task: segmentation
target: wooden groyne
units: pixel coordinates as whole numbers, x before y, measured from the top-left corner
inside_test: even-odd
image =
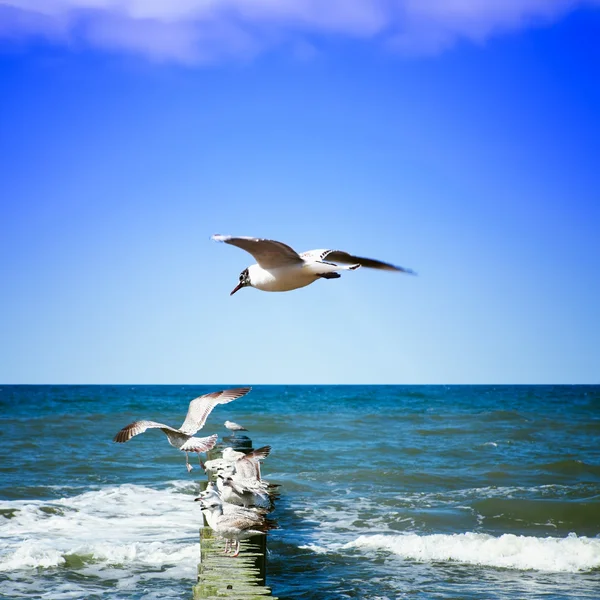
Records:
[[[214,538],[212,530],[208,527],[203,527],[200,532],[200,562],[198,566],[198,583],[193,587],[194,600],[213,598],[226,598],[238,600],[247,600],[260,599],[268,596],[273,598],[271,591],[265,584],[265,571],[256,565],[264,565],[266,548],[266,536],[255,536],[262,539],[262,548],[253,543],[253,538],[241,542],[241,553],[236,559],[222,553],[223,541]]]
[[[266,597],[276,600],[266,582],[266,569],[267,535],[258,535],[242,541],[240,555],[235,558],[223,553],[224,541],[216,537],[213,531],[204,520],[204,526],[200,528],[200,561],[198,567],[198,582],[193,588],[193,600],[217,598],[236,600],[260,600]],[[236,450],[247,452],[252,450],[252,441],[246,436],[232,436],[224,438],[223,442],[209,452],[208,459],[212,460],[220,457],[223,447],[232,447]],[[206,487],[207,482],[200,482],[202,490]]]

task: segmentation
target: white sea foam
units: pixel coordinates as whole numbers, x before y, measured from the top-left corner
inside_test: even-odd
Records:
[[[308,550],[316,554],[326,554],[332,551],[332,547],[328,547],[320,546],[316,544],[306,544],[308,545],[304,545],[297,547],[300,549]]]
[[[352,548],[386,550],[404,558],[424,562],[453,561],[475,565],[524,570],[532,570],[552,572],[577,572],[600,568],[600,538],[579,537],[573,533],[565,538],[538,537],[507,534],[497,537],[485,534],[468,532],[459,534],[443,534],[423,535],[413,534],[387,535],[383,534],[359,536],[356,540],[344,545],[345,550]]]
[[[119,587],[135,586],[140,579],[149,580],[159,571],[161,578],[185,578],[193,581],[198,560],[198,531],[201,521],[200,513],[189,493],[189,483],[172,482],[167,489],[158,490],[130,484],[105,488],[50,502],[35,500],[0,502],[0,509],[15,511],[13,518],[0,518],[0,573],[17,577],[38,568],[46,569],[71,565],[80,572],[105,579],[119,579]]]

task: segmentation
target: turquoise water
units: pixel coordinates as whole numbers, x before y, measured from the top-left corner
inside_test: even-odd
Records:
[[[263,466],[263,477],[282,486],[275,516],[281,527],[269,536],[268,583],[280,598],[338,599],[453,598],[600,598],[600,386],[256,386],[248,396],[214,410],[202,433],[228,435],[222,424],[227,418],[246,425],[255,446],[270,444],[274,450]],[[197,468],[188,475],[183,454],[170,447],[161,431],[149,431],[125,444],[113,444],[112,436],[134,419],[149,418],[179,427],[192,397],[224,386],[0,386],[0,596],[4,598],[43,598],[54,600],[75,598],[190,599],[198,558],[199,511],[193,500],[203,473]]]

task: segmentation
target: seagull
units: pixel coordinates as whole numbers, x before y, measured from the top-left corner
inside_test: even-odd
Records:
[[[383,270],[400,272],[415,275],[414,271],[377,260],[355,256],[342,251],[322,249],[312,250],[299,254],[289,246],[279,241],[247,237],[238,237],[216,234],[210,239],[239,247],[252,255],[257,262],[242,271],[239,277],[239,282],[229,295],[232,295],[242,288],[250,286],[263,291],[278,292],[288,291],[307,286],[320,278],[333,279],[340,277],[339,270],[354,270],[361,266]]]
[[[221,458],[216,459],[208,460],[205,464],[205,469],[209,474],[216,473],[221,469],[228,467],[232,463]]]
[[[269,486],[266,482],[250,478],[235,478],[228,474],[219,474],[217,478],[217,487],[221,497],[224,502],[242,506],[245,508],[256,507],[269,510],[273,509],[273,504],[269,494]]]
[[[271,446],[264,446],[246,454],[242,452],[236,451],[229,447],[224,449],[222,455],[223,459],[234,466],[234,472],[245,478],[250,478],[261,479],[260,466],[260,460],[263,460],[270,454]]]
[[[209,482],[205,490],[201,492],[198,497],[194,499],[197,502],[202,502],[215,501],[222,504],[224,514],[242,514],[248,516],[257,520],[257,523],[263,517],[265,518],[266,510],[255,507],[247,508],[234,504],[224,502],[216,488],[215,484],[213,482]]]
[[[204,425],[208,416],[216,405],[225,404],[246,395],[252,388],[245,387],[213,392],[196,398],[190,402],[186,417],[181,427],[177,429],[161,423],[147,420],[136,421],[128,425],[119,431],[114,438],[114,442],[123,443],[128,441],[133,437],[144,432],[148,429],[155,428],[161,429],[166,435],[170,445],[186,453],[186,467],[189,473],[193,468],[189,463],[188,452],[205,452],[213,448],[218,437],[216,434],[202,438],[193,437]],[[201,467],[202,462],[199,457]]]
[[[248,431],[248,429],[234,422],[228,420],[226,421],[225,421],[224,425],[228,430],[232,431],[235,436],[235,432],[242,431]]]
[[[232,541],[235,541],[235,549],[233,557],[238,557],[240,549],[240,540],[257,535],[265,534],[270,527],[262,518],[256,519],[255,515],[248,515],[241,513],[232,513],[228,514],[224,513],[222,502],[215,500],[202,500],[201,503],[202,512],[206,515],[209,525],[217,535],[226,539],[225,554],[227,552]]]

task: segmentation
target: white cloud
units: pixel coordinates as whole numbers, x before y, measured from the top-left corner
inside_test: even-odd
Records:
[[[554,21],[579,6],[600,4],[600,0],[0,0],[0,37],[19,38],[41,36],[63,43],[83,42],[96,47],[132,52],[155,59],[196,63],[235,58],[246,59],[277,45],[288,44],[294,55],[299,47],[313,50],[319,35],[330,34],[365,40],[373,39],[399,51],[411,53],[435,53],[453,45],[459,39],[481,42],[499,33]]]
[[[597,0],[414,0],[406,0],[403,4],[406,9],[402,30],[393,33],[390,38],[391,45],[408,52],[437,52],[451,46],[458,38],[480,43],[493,35],[534,25],[543,25],[556,20],[570,11],[580,6],[598,3]]]

